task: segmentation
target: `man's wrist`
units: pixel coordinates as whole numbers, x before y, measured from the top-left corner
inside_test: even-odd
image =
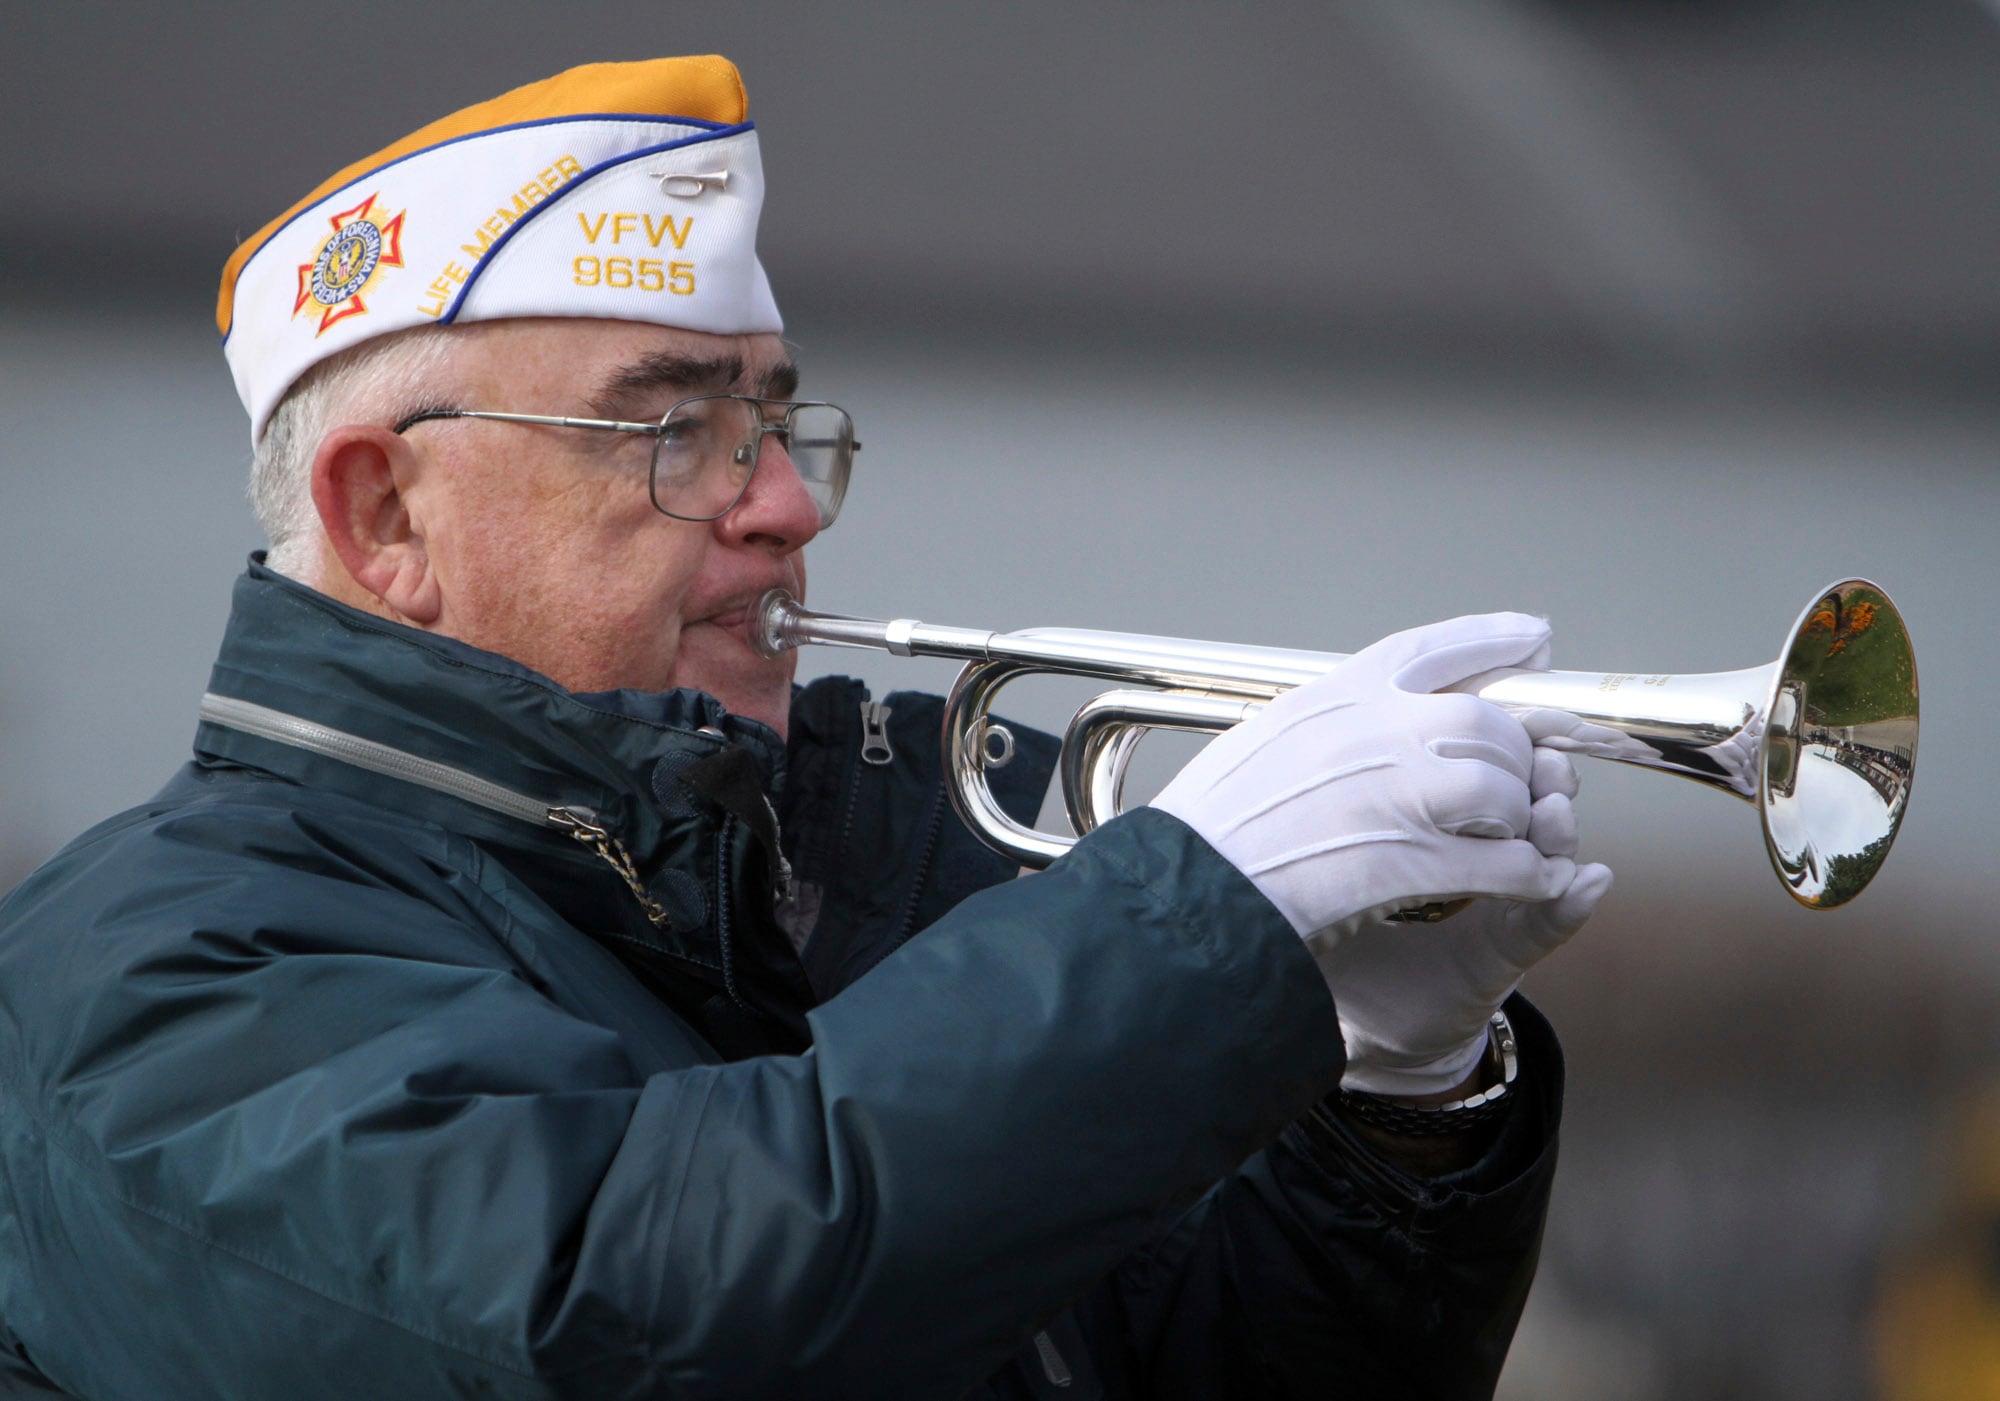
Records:
[[[1498,1122],[1486,1122],[1449,1135],[1416,1136],[1380,1129],[1346,1114],[1337,1115],[1350,1134],[1380,1158],[1414,1178],[1433,1179],[1465,1170],[1485,1156],[1502,1125]]]
[[[1296,1127],[1301,1147],[1330,1171],[1348,1173],[1358,1181],[1391,1183],[1383,1203],[1428,1201],[1434,1184],[1449,1183],[1449,1190],[1484,1195],[1514,1182],[1544,1155],[1551,1152],[1563,1094],[1563,1054],[1546,1022],[1527,1001],[1512,997],[1506,1007],[1520,1043],[1518,1080],[1511,1093],[1516,1105],[1506,1117],[1490,1128],[1426,1140],[1372,1131],[1338,1109],[1333,1093],[1321,1098]]]
[[[1465,1080],[1450,1089],[1418,1096],[1388,1096],[1339,1089],[1329,1098],[1345,1118],[1372,1131],[1371,1138],[1384,1135],[1397,1139],[1453,1138],[1500,1121],[1512,1107],[1511,1091],[1518,1074],[1518,1049],[1514,1031],[1504,1012],[1496,1011],[1489,1022],[1486,1049]]]

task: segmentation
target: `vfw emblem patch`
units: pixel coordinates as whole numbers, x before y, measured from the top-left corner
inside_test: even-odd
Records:
[[[374,208],[376,195],[372,193],[357,206],[329,217],[333,230],[310,263],[301,264],[293,318],[316,310],[320,315],[315,338],[343,319],[368,312],[363,296],[383,268],[403,266],[400,239],[406,210],[390,216]]]

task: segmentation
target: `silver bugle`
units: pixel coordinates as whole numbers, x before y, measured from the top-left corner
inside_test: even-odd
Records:
[[[1799,614],[1773,663],[1744,670],[1697,674],[1508,670],[1479,677],[1473,693],[1519,716],[1540,744],[1679,774],[1757,805],[1772,866],[1791,896],[1812,909],[1833,909],[1857,896],[1885,861],[1908,805],[1917,740],[1918,686],[1913,651],[1901,614],[1878,584],[1851,578],[1822,589]],[[1009,682],[1036,672],[1074,675],[1149,689],[1108,691],[1085,703],[1068,726],[1059,763],[1065,806],[1076,832],[1086,833],[1121,810],[1126,769],[1139,742],[1151,728],[1219,733],[1285,690],[1323,674],[1347,658],[1340,654],[1064,628],[999,633],[931,625],[911,619],[880,621],[809,611],[780,589],[762,597],[751,619],[752,644],[767,657],[807,644],[880,649],[899,656],[949,657],[965,662],[947,700],[942,735],[950,796],[959,816],[989,847],[1037,870],[1063,855],[1077,840],[1021,825],[1000,809],[985,775],[1013,757],[1012,735],[990,716],[995,694]]]

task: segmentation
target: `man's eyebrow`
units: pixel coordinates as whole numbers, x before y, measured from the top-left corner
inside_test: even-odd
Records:
[[[728,390],[742,372],[742,361],[738,356],[700,357],[662,351],[647,354],[611,373],[590,400],[591,409],[605,417],[615,418],[634,410],[662,389],[671,390],[683,396]]]
[[[762,373],[758,387],[759,397],[774,399],[790,399],[795,398],[801,375],[795,362],[787,360],[771,366]]]
[[[731,390],[744,373],[744,364],[738,356],[698,357],[664,351],[650,353],[614,371],[589,401],[592,409],[603,417],[616,418],[643,406],[662,389],[684,396]],[[760,398],[789,399],[795,395],[800,376],[796,364],[787,359],[764,369],[747,389]]]

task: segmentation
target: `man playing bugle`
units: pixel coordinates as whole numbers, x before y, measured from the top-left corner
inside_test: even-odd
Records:
[[[229,259],[217,316],[255,444],[253,498],[272,545],[241,577],[187,766],[152,800],[79,837],[0,908],[0,1377],[17,1393],[95,1397],[1410,1397],[1490,1394],[1530,1283],[1553,1169],[1562,1070],[1553,1034],[1513,986],[1592,913],[1610,873],[1575,863],[1574,768],[1496,708],[1446,689],[1493,668],[1546,666],[1548,627],[1515,613],[1461,619],[1389,637],[1214,741],[1156,797],[1024,880],[949,818],[936,751],[939,701],[830,678],[805,688],[748,643],[751,606],[773,586],[805,597],[804,546],[837,518],[859,445],[845,409],[804,398],[755,244],[763,176],[737,70],[713,56],[578,68],[447,117],[333,175]],[[1054,745],[1029,734],[995,787],[1023,819],[1039,804]],[[1384,916],[1464,896],[1472,907],[1434,926]]]

